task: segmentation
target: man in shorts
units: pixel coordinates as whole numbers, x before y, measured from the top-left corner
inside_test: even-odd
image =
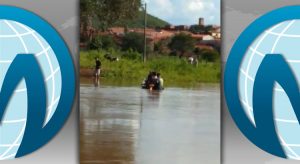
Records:
[[[99,80],[100,76],[101,68],[101,63],[98,57],[97,59],[96,57],[95,62],[95,66],[96,64],[95,69],[95,76],[96,80]]]

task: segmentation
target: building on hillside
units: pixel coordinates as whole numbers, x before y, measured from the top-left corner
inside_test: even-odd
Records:
[[[174,31],[164,30],[160,30],[149,28],[147,28],[146,31],[146,37],[151,40],[156,41],[157,41],[168,38],[169,38],[176,34],[175,33]],[[125,34],[125,29],[122,27],[112,27],[114,28],[109,28],[109,34],[112,35],[119,37],[123,37]],[[144,34],[144,29],[142,28],[130,28],[129,27],[128,32],[133,32],[137,33]]]
[[[125,34],[125,28],[123,27],[113,27],[108,29],[109,34],[111,34],[117,36],[124,36]]]
[[[220,52],[221,48],[221,40],[201,40],[203,41],[199,41],[198,40],[197,45],[205,45],[213,47],[213,48],[219,52]]]
[[[199,43],[195,45],[195,48],[199,48],[201,50],[214,50],[214,47],[213,46]]]
[[[200,19],[199,17],[199,21],[198,25],[203,27],[204,26],[205,26],[204,18],[201,17]]]
[[[166,25],[164,29],[166,30],[173,31],[175,30],[175,26],[173,25]]]
[[[212,36],[210,35],[209,35],[203,35],[203,36],[202,40],[205,41],[211,41],[216,39]]]
[[[212,29],[214,30],[211,31],[211,35],[216,39],[221,39],[221,28],[220,27],[216,27]]]
[[[189,30],[189,26],[185,25],[177,25],[179,26],[175,26],[175,30],[180,31],[184,31]]]
[[[193,37],[191,38],[193,38],[198,41],[209,40],[215,40],[214,37],[210,36],[212,35],[206,34],[194,34],[190,32],[186,33],[189,34]]]

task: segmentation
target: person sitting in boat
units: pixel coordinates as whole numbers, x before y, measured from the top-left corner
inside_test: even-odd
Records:
[[[164,82],[163,78],[162,78],[160,73],[157,74],[159,83],[159,88],[160,90],[164,88]]]
[[[161,73],[157,73],[155,81],[155,85],[154,89],[157,90],[162,90],[163,88],[163,83],[164,83],[163,79],[160,74]]]
[[[147,77],[147,78],[144,83],[145,84],[145,88],[147,89],[151,89],[152,87],[152,90],[155,86],[156,80],[155,78],[158,78],[156,76],[156,72],[154,72],[150,71]]]
[[[152,90],[156,88],[157,77],[157,73],[156,72],[152,72],[151,74],[151,78],[150,78],[148,87],[151,91]]]
[[[158,74],[159,73],[155,72],[153,74],[153,80],[155,83],[158,79]]]
[[[146,88],[148,88],[148,87],[152,81],[153,72],[150,71],[145,82]]]
[[[146,89],[155,90],[159,90],[163,89],[163,84],[164,82],[162,78],[161,77],[160,73],[154,72],[149,72],[148,76],[147,77],[143,82],[142,84],[142,88]]]
[[[148,75],[144,80],[142,84],[142,88],[147,89],[149,89],[148,85],[149,86],[150,85],[152,77],[152,72],[150,71]]]

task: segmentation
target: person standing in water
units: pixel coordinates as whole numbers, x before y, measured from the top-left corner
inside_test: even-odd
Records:
[[[100,62],[99,58],[95,58],[95,84],[98,85],[99,85],[99,81],[101,70],[101,60]]]

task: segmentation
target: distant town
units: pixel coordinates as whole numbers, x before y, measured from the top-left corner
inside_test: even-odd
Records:
[[[205,18],[199,18],[197,24],[189,26],[187,25],[167,25],[164,27],[146,28],[146,35],[148,44],[153,45],[158,42],[167,39],[171,38],[177,34],[182,33],[188,34],[192,36],[196,41],[195,48],[212,50],[215,49],[220,51],[221,37],[221,30],[220,26],[216,25],[205,25]],[[81,28],[81,36],[84,36],[86,38],[91,38],[101,35],[99,36],[105,35],[109,35],[113,37],[117,40],[121,40],[125,35],[126,33],[131,32],[137,33],[144,34],[144,28],[131,28],[117,26],[109,28],[105,31],[98,30],[89,26],[84,32]],[[86,43],[81,43],[80,45],[81,49],[86,47]]]

